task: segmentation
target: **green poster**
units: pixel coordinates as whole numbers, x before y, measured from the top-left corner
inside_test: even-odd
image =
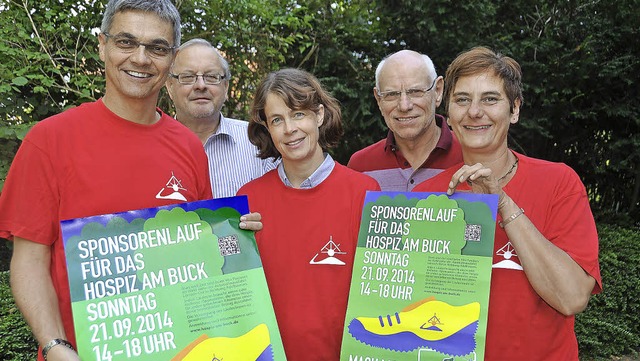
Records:
[[[208,200],[63,221],[62,226],[78,352],[82,360],[113,361],[134,359],[138,361],[179,360],[285,360],[284,352],[253,232],[240,230],[239,215],[248,213],[247,199],[243,196]]]
[[[497,209],[497,196],[466,193],[457,193],[450,197],[443,193],[368,192],[365,201],[356,252],[340,360],[351,361],[381,360],[454,361],[469,361],[484,360],[484,354],[493,247]]]

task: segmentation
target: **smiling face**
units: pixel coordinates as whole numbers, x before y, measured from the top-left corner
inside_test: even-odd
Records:
[[[146,44],[156,44],[170,47],[174,46],[174,31],[171,23],[162,19],[153,13],[138,11],[123,11],[115,14],[109,31],[109,38],[104,34],[99,35],[99,49],[100,59],[105,62],[106,86],[105,101],[125,107],[129,101],[146,100],[155,104],[159,93],[165,82],[173,57],[173,51],[165,56],[151,56],[144,45],[129,51],[124,51],[116,46],[115,38],[128,38]]]
[[[397,144],[427,143],[435,131],[435,111],[441,100],[443,89],[443,81],[441,77],[434,79],[429,74],[429,69],[420,55],[414,52],[400,52],[388,58],[381,69],[378,78],[379,88],[374,88],[374,94],[379,108],[387,126],[394,133]],[[399,100],[387,101],[379,96],[378,92],[401,91],[411,89],[428,89],[433,84],[433,88],[425,93],[423,97],[415,98],[410,97],[403,91]]]
[[[321,164],[324,159],[322,149],[319,144],[319,127],[323,124],[324,112],[324,107],[321,105],[317,113],[310,110],[296,110],[289,108],[281,97],[273,93],[267,95],[264,111],[266,118],[266,125],[274,145],[282,157],[282,160],[286,169],[288,164],[292,166],[298,167],[302,166],[307,167],[316,168]]]
[[[210,118],[216,122],[219,118],[220,110],[226,100],[229,83],[227,79],[223,79],[220,84],[212,85],[205,84],[203,77],[198,77],[194,84],[180,84],[177,79],[170,77],[167,83],[167,89],[176,109],[176,118],[182,120]],[[200,44],[194,44],[181,49],[177,54],[172,69],[172,74],[211,74],[224,76],[225,72],[218,55],[214,49],[208,46]]]
[[[518,120],[521,101],[517,98],[514,105],[513,114],[510,110],[509,100],[505,92],[503,80],[490,71],[482,73],[460,77],[452,90],[448,106],[448,121],[461,145],[466,159],[474,155],[483,154],[489,156],[499,154],[501,150],[507,147],[507,137],[510,124],[515,124]]]

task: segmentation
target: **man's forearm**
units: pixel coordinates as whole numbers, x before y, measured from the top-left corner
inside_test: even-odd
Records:
[[[58,300],[53,285],[49,268],[51,260],[50,247],[22,239],[15,236],[14,243],[14,251],[11,263],[11,288],[17,305],[40,345],[43,345],[56,338],[66,339],[66,335],[58,306]]]

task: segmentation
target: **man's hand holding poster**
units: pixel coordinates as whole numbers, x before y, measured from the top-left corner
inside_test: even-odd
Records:
[[[232,197],[63,221],[62,226],[73,312],[79,355],[84,360],[110,361],[134,359],[139,360],[284,360],[284,354],[253,232],[242,230],[238,227],[240,215],[248,213],[247,197]]]
[[[354,266],[342,346],[341,360],[353,361],[376,360],[421,360],[456,361],[483,360],[487,318],[493,247],[497,209],[497,196],[466,193],[457,193],[450,197],[443,193],[368,192],[365,201]]]

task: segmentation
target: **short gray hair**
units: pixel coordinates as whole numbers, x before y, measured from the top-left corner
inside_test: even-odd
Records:
[[[180,15],[177,9],[170,0],[109,0],[106,6],[101,25],[101,33],[109,32],[115,15],[119,12],[128,11],[128,10],[148,12],[154,13],[162,19],[171,23],[174,31],[174,42],[173,46],[179,46],[181,39],[181,26]]]
[[[229,81],[232,75],[230,69],[229,64],[227,61],[218,50],[218,49],[213,46],[210,42],[204,39],[200,38],[195,38],[189,40],[183,44],[178,48],[178,52],[188,47],[198,45],[208,47],[214,50],[218,57],[223,68],[224,74],[224,79]]]

